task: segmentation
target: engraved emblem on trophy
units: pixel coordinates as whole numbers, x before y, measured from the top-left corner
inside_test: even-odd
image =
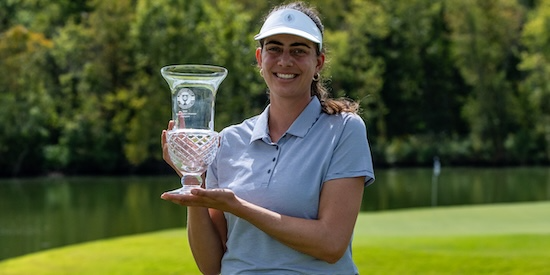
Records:
[[[161,73],[171,89],[171,110],[174,127],[167,132],[166,140],[170,159],[182,175],[181,181],[182,187],[169,192],[188,195],[192,189],[202,186],[202,175],[215,158],[219,144],[218,134],[214,129],[215,98],[218,87],[227,75],[227,70],[222,67],[206,65],[170,65],[162,68]]]

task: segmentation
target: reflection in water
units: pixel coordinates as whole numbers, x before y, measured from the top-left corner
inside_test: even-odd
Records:
[[[0,180],[0,260],[32,252],[86,241],[185,226],[185,208],[159,199],[161,192],[173,189],[179,182],[178,177],[111,177],[107,178],[96,177],[92,178],[71,178],[8,180]],[[377,170],[375,183],[366,188],[362,211],[376,211],[399,208],[439,206],[465,204],[550,200],[550,168],[478,169],[448,168],[442,167],[438,179],[438,188],[434,189],[432,185],[433,169],[403,169]]]
[[[437,189],[433,188],[433,169],[393,169],[376,171],[376,183],[366,187],[362,211],[373,211],[402,208],[457,205],[533,201],[550,200],[550,167],[540,167],[530,168],[490,169],[484,168],[480,169],[474,168],[441,168],[437,181]]]
[[[0,260],[35,251],[86,241],[185,226],[185,209],[159,199],[161,193],[173,187],[178,181],[177,177],[155,178],[124,178],[70,178],[15,180],[0,181],[0,244]]]

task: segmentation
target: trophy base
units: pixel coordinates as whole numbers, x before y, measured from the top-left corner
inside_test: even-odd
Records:
[[[203,188],[199,186],[201,185],[187,185],[177,189],[166,192],[167,193],[172,194],[185,195],[189,195],[191,194],[191,190],[196,189]]]

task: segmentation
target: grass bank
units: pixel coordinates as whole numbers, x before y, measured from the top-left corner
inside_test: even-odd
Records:
[[[354,238],[354,257],[361,274],[550,274],[550,202],[525,203],[415,209],[369,213],[362,213],[359,217]],[[98,241],[64,247],[18,257],[0,262],[0,274],[7,275],[34,274],[76,274],[80,275],[97,274],[199,274],[191,256],[183,228]]]

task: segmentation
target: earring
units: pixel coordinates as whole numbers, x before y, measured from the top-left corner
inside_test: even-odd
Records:
[[[317,82],[318,81],[320,80],[320,75],[317,71],[313,77],[313,81]]]
[[[263,67],[262,70],[261,68],[259,72],[262,77],[263,77]]]

